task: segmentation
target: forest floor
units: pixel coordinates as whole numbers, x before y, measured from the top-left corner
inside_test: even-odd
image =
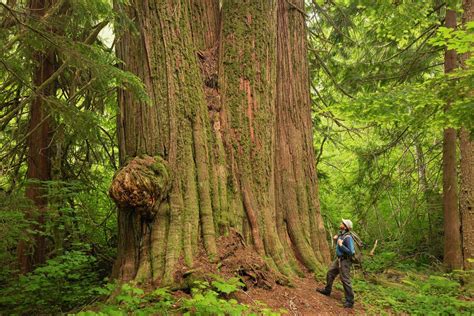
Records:
[[[325,286],[317,282],[313,274],[307,272],[304,278],[294,278],[290,282],[280,275],[273,272],[263,260],[250,248],[246,246],[241,235],[233,230],[229,235],[220,237],[218,241],[219,249],[219,266],[209,262],[204,251],[195,263],[195,270],[200,271],[202,275],[218,274],[226,279],[233,277],[237,274],[245,285],[243,289],[233,293],[237,300],[241,303],[252,306],[256,306],[262,303],[267,307],[275,311],[282,309],[287,310],[282,314],[293,315],[340,315],[365,314],[363,307],[357,301],[354,309],[347,309],[343,307],[344,294],[339,290],[335,288],[330,298],[316,292],[316,288]],[[337,278],[334,285],[340,283],[339,278]],[[182,274],[187,275],[183,270]]]
[[[335,289],[330,298],[316,292],[316,288],[324,287],[324,285],[316,282],[313,276],[309,275],[305,278],[293,279],[293,287],[276,285],[270,290],[255,287],[245,292],[241,291],[236,294],[239,302],[249,305],[255,305],[257,301],[265,303],[269,307],[274,310],[285,309],[287,315],[355,315],[366,314],[363,308],[357,301],[353,309],[343,308],[343,303],[344,293]],[[338,278],[335,282],[339,282]]]
[[[473,289],[474,282],[469,281],[472,272],[446,273],[442,271],[429,270],[414,269],[415,262],[401,262],[394,260],[396,255],[392,252],[380,253],[374,258],[368,257],[365,263],[365,274],[354,269],[352,283],[355,289],[356,303],[354,309],[344,309],[343,304],[344,295],[339,277],[336,279],[331,297],[327,297],[315,291],[322,286],[324,273],[312,274],[306,270],[301,278],[295,277],[289,278],[271,269],[269,263],[247,246],[241,234],[231,229],[228,235],[219,237],[217,258],[211,262],[204,249],[195,257],[192,270],[185,264],[182,258],[178,263],[175,281],[180,287],[172,292],[150,288],[150,294],[144,294],[144,290],[134,288],[126,284],[121,287],[122,292],[111,301],[93,308],[87,307],[87,310],[104,311],[107,316],[113,312],[123,316],[122,310],[132,314],[136,311],[140,311],[142,315],[181,315],[185,312],[197,315],[238,315],[244,312],[261,315],[361,315],[372,314],[423,315],[428,314],[445,315],[474,315]],[[83,315],[105,315],[98,313],[80,314]],[[302,266],[298,271],[305,271]]]

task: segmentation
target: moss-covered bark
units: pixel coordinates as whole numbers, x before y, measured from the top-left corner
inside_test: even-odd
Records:
[[[277,224],[280,238],[292,244],[299,258],[311,269],[317,269],[321,263],[329,261],[329,252],[323,223],[320,212],[317,177],[313,146],[307,53],[306,28],[302,12],[296,8],[304,9],[304,0],[292,1],[291,6],[286,0],[278,0],[277,61],[276,114],[276,148],[275,163],[276,167],[275,178],[277,212],[281,217]]]
[[[197,50],[206,50],[215,46],[218,42],[220,30],[220,9],[219,0],[190,0],[191,10],[191,25],[194,43]]]
[[[117,10],[124,10],[133,22],[136,31],[126,29],[117,45],[117,55],[124,61],[123,68],[136,74],[142,79],[150,98],[149,102],[143,101],[124,89],[119,92],[120,114],[118,120],[121,164],[126,168],[130,166],[129,159],[146,153],[151,156],[157,155],[166,161],[171,173],[171,189],[160,205],[149,205],[150,211],[138,212],[136,206],[124,206],[113,196],[119,207],[119,253],[113,274],[121,279],[151,280],[167,283],[173,282],[173,273],[180,255],[186,255],[188,265],[192,263],[192,255],[197,252],[201,238],[210,256],[216,252],[213,213],[211,202],[211,176],[213,168],[209,151],[210,135],[210,124],[207,118],[207,109],[191,33],[190,14],[187,1],[170,1],[154,2],[131,1],[130,5],[116,5]],[[146,212],[154,215],[145,217]],[[112,188],[118,179],[116,175]]]
[[[276,230],[275,198],[274,176],[275,172],[275,132],[276,47],[277,5],[276,1],[257,2],[253,1],[225,1],[223,7],[223,26],[221,42],[221,93],[224,109],[227,114],[228,154],[232,163],[231,169],[237,193],[234,204],[243,202],[251,240],[258,253],[265,254],[284,274],[289,272],[288,260]]]
[[[468,259],[474,258],[474,143],[471,132],[466,128],[461,128],[459,135],[460,143],[460,185],[459,202],[461,217],[463,267],[465,270],[474,269],[474,262]],[[468,23],[474,21],[474,5],[473,1],[467,0],[463,0],[463,7],[462,24],[464,28]],[[461,67],[467,68],[466,61],[469,57],[468,53],[461,56]],[[468,93],[474,94],[474,89],[471,89]]]
[[[211,259],[217,259],[216,235],[229,233],[231,227],[240,232],[255,251],[266,259],[268,265],[288,275],[301,271],[301,263],[312,270],[317,269],[329,256],[318,203],[317,184],[312,143],[304,19],[290,10],[285,1],[223,1],[220,9],[218,1],[207,0],[146,2],[136,0],[127,5],[116,6],[118,10],[124,10],[133,22],[136,31],[124,30],[117,45],[117,55],[124,61],[123,68],[136,74],[143,80],[150,99],[148,104],[125,90],[119,92],[120,115],[118,119],[120,151],[122,169],[116,176],[111,188],[111,195],[119,207],[119,253],[113,274],[123,280],[151,280],[162,283],[173,283],[174,271],[180,258],[191,268],[201,244]],[[169,172],[169,190],[158,190],[163,179],[148,165],[164,165]],[[125,192],[142,203],[122,203],[117,192]],[[128,179],[134,188],[143,188],[142,183],[150,183],[145,189],[127,190],[124,179]],[[142,159],[156,161],[139,169],[134,169]]]

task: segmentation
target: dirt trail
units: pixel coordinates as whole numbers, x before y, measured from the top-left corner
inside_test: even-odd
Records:
[[[324,286],[317,283],[311,273],[307,273],[305,278],[296,278],[291,280],[292,286],[288,286],[288,280],[282,275],[270,269],[262,258],[256,254],[254,250],[246,245],[241,235],[233,229],[228,235],[219,237],[218,242],[218,263],[210,263],[204,249],[194,262],[194,268],[192,273],[186,272],[186,266],[182,264],[182,271],[178,270],[177,279],[184,279],[193,275],[199,279],[211,275],[208,280],[212,280],[212,275],[218,274],[227,279],[238,275],[245,285],[244,290],[235,293],[237,300],[242,303],[255,306],[258,300],[274,310],[283,309],[287,310],[289,315],[358,315],[366,313],[357,301],[354,309],[345,309],[342,305],[343,293],[335,289],[331,297],[327,297],[319,293],[315,289]],[[338,277],[335,282],[340,282]]]
[[[251,305],[258,301],[263,302],[273,309],[283,308],[287,310],[289,315],[356,315],[365,314],[364,309],[356,302],[354,309],[344,309],[342,301],[344,294],[339,291],[334,290],[330,298],[316,292],[315,289],[324,285],[318,283],[309,275],[305,278],[297,279],[293,280],[294,287],[275,285],[272,290],[268,290],[256,287],[250,289],[246,292],[240,292],[237,296],[240,302]],[[339,281],[337,278],[335,282]]]

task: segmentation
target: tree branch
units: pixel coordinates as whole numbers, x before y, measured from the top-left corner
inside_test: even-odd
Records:
[[[316,166],[318,165],[322,155],[323,151],[323,147],[328,137],[326,136],[328,135],[325,135],[321,143],[318,154],[316,160]]]

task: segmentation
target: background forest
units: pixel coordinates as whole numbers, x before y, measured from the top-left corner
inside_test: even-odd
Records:
[[[369,314],[392,311],[419,314],[473,314],[473,245],[464,240],[464,258],[446,263],[445,241],[446,213],[443,207],[443,141],[449,128],[465,137],[454,136],[455,182],[460,195],[454,203],[465,234],[473,238],[472,137],[474,122],[473,74],[474,29],[472,1],[430,1],[314,0],[304,2],[304,8],[294,5],[290,9],[304,16],[306,22],[314,148],[319,186],[320,207],[328,239],[337,231],[341,218],[352,218],[356,231],[365,243],[363,268],[356,270],[354,284],[357,300]],[[115,52],[118,39],[133,26],[130,17],[120,7],[125,1],[92,0],[52,1],[47,11],[42,12],[44,1],[0,0],[0,162],[0,314],[42,314],[73,313],[85,314],[167,313],[177,309],[176,302],[169,289],[159,288],[150,293],[132,284],[119,285],[109,278],[117,253],[118,242],[117,207],[109,196],[109,187],[121,164],[117,131],[118,89],[124,89],[145,102],[150,97],[139,77],[125,70]],[[251,307],[237,304],[229,295],[243,287],[237,279],[217,279],[211,282],[197,283],[190,296],[179,303],[180,311],[208,314],[277,313],[264,306]],[[28,151],[36,148],[48,148],[51,173],[48,179],[27,172],[31,157]],[[45,102],[49,111],[38,116],[38,123],[49,122],[49,138],[45,141],[34,137],[38,131],[29,124],[33,114],[29,105],[35,102]],[[42,247],[46,263],[38,259],[22,265],[21,254],[28,251],[32,240]],[[462,174],[459,150],[463,141],[470,146],[470,173]],[[446,49],[457,54],[455,67],[446,73]],[[447,12],[457,13],[456,29],[445,27]],[[40,207],[41,217],[31,211],[33,204]],[[325,271],[315,271],[315,278],[321,281]],[[377,240],[375,256],[367,255]],[[103,300],[114,292],[114,299]],[[471,207],[462,214],[464,204]]]

